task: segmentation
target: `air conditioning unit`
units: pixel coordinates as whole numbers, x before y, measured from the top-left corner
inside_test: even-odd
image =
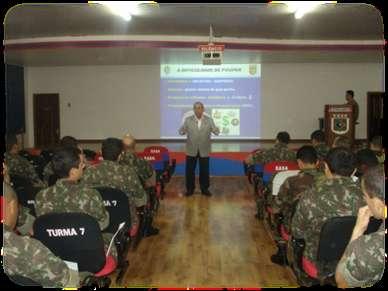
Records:
[[[222,51],[202,51],[202,64],[205,65],[221,65],[222,61]]]
[[[206,45],[200,45],[199,48],[201,50],[202,58],[202,64],[205,65],[221,65],[222,63],[222,59],[224,47],[224,45],[217,45],[210,43]]]
[[[220,44],[214,44],[213,41],[213,29],[211,25],[210,24],[209,43],[204,45],[199,45],[198,47],[201,52],[202,56],[202,64],[205,65],[221,65],[222,61],[222,57],[224,49],[224,45]]]

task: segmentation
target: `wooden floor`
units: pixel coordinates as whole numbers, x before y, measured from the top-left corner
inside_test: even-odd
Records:
[[[271,263],[269,256],[275,252],[275,246],[269,237],[262,223],[254,219],[255,205],[253,197],[245,177],[211,177],[211,189],[213,196],[209,198],[197,192],[189,198],[184,197],[184,177],[174,177],[167,186],[165,199],[161,203],[155,226],[160,228],[160,234],[143,240],[136,251],[128,255],[130,265],[121,286],[134,287],[256,287],[296,286],[295,279],[290,270]]]

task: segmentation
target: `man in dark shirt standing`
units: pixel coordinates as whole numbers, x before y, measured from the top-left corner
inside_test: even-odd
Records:
[[[346,97],[347,103],[345,104],[350,105],[352,105],[353,110],[354,124],[358,124],[357,119],[358,121],[359,111],[359,106],[357,102],[355,101],[354,96],[354,91],[352,90],[347,90],[346,93]]]

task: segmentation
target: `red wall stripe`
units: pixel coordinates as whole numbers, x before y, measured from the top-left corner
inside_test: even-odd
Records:
[[[103,40],[99,41],[93,40],[95,41],[68,41],[46,42],[11,44],[5,44],[3,49],[8,50],[39,49],[73,48],[100,48],[121,47],[144,48],[193,48],[197,49],[198,45],[203,44],[198,42],[186,42],[164,41],[142,41],[120,40]],[[303,44],[305,45],[293,44],[255,44],[233,43],[225,43],[225,49],[256,50],[320,50],[339,51],[347,50],[351,51],[368,50],[384,50],[384,45],[349,45],[343,44],[335,45],[311,45]]]

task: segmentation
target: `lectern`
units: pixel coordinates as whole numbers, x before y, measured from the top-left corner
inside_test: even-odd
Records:
[[[325,123],[324,128],[325,132],[326,142],[331,147],[334,140],[337,136],[345,136],[351,139],[352,143],[354,142],[355,130],[355,125],[353,115],[353,110],[351,105],[325,105]]]

